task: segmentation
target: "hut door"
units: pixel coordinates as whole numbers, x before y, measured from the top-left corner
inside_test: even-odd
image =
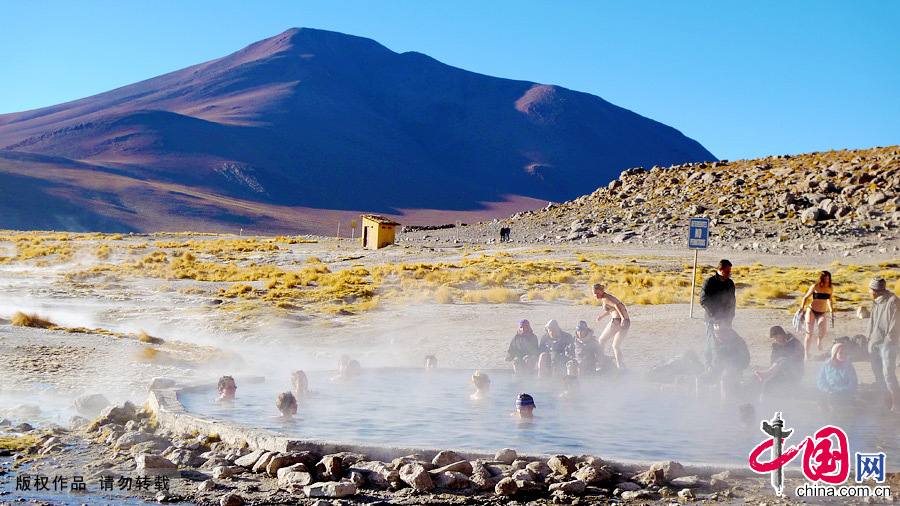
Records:
[[[364,225],[363,230],[363,247],[365,248],[368,246],[367,239],[369,227]]]

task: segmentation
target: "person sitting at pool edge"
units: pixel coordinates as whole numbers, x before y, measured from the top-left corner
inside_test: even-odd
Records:
[[[765,370],[756,370],[754,375],[761,383],[763,395],[775,394],[784,387],[788,387],[787,392],[790,392],[790,387],[797,385],[801,381],[804,370],[805,353],[803,344],[794,336],[786,331],[780,326],[772,326],[770,330],[770,338],[773,339],[770,362],[771,366]]]
[[[579,388],[579,380],[577,375],[568,374],[563,377],[563,391],[558,397],[565,399],[570,399],[577,396]]]
[[[505,361],[513,363],[514,375],[529,374],[536,368],[539,352],[539,346],[538,339],[531,329],[530,322],[526,319],[519,321],[519,326],[516,334],[510,342]]]
[[[471,377],[471,381],[475,388],[475,392],[471,394],[470,399],[475,400],[480,400],[486,398],[488,395],[491,383],[489,376],[479,371],[475,371]]]
[[[858,384],[858,380],[854,366],[846,352],[846,345],[838,343],[832,347],[831,358],[823,363],[817,382],[817,387],[822,396],[821,401],[825,409],[830,409],[851,404],[854,398]]]
[[[742,372],[749,366],[750,356],[746,341],[734,331],[727,322],[716,322],[713,326],[713,342],[710,367],[705,375],[706,380],[719,383],[721,398],[726,399],[731,395],[732,391],[739,383]]]
[[[545,332],[540,341],[539,346],[541,357],[539,361],[547,357],[549,361],[553,374],[557,374],[562,375],[565,368],[565,355],[566,349],[573,341],[573,337],[561,329],[558,323],[555,319],[550,319],[545,326]]]
[[[597,369],[599,358],[601,352],[599,342],[592,331],[584,320],[578,322],[575,333],[573,343],[568,346],[566,352],[567,358],[571,361],[575,361],[578,367],[579,372],[583,374],[594,374]]]
[[[298,410],[297,400],[291,392],[281,392],[276,399],[276,406],[281,414],[281,418],[285,419],[289,419],[296,415]]]
[[[297,400],[299,402],[309,396],[308,379],[304,371],[300,370],[296,370],[291,375],[291,380],[292,392]]]
[[[231,402],[235,399],[236,389],[236,382],[232,376],[222,376],[218,381],[217,387],[218,393],[218,402]]]
[[[516,404],[516,412],[512,414],[522,420],[529,420],[534,418],[533,413],[536,406],[533,398],[530,394],[522,393],[517,397]]]
[[[437,359],[435,355],[425,355],[424,366],[426,370],[431,370],[437,368]]]

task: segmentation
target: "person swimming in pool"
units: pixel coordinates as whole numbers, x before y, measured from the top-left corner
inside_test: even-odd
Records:
[[[356,360],[351,358],[347,355],[342,355],[339,360],[338,369],[338,374],[330,379],[333,381],[345,381],[357,376],[358,376],[361,371],[361,364]]]
[[[488,396],[491,384],[491,381],[488,375],[476,370],[471,377],[471,381],[475,388],[475,392],[471,394],[470,399],[475,400],[480,400],[485,398]]]
[[[308,379],[304,371],[300,370],[296,370],[291,375],[291,390],[298,402],[300,402],[309,397],[310,393],[308,386]]]
[[[225,375],[218,380],[217,388],[218,394],[217,402],[223,402],[228,403],[234,401],[236,393],[236,383],[233,377]]]
[[[533,398],[530,394],[522,393],[517,397],[516,404],[516,411],[511,415],[521,420],[532,420],[534,417],[533,412],[536,406]]]
[[[276,399],[276,406],[281,414],[280,418],[284,420],[290,420],[297,414],[298,408],[297,400],[291,392],[281,392]]]

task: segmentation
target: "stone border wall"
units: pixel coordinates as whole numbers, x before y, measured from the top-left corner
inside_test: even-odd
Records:
[[[178,398],[179,393],[206,390],[215,390],[216,384],[184,385],[168,382],[171,386],[151,388],[148,401],[149,407],[156,416],[160,427],[181,434],[216,434],[222,441],[234,446],[241,446],[246,443],[250,449],[258,449],[277,452],[310,451],[323,455],[345,452],[364,454],[371,460],[389,462],[395,458],[408,455],[418,454],[430,460],[440,451],[448,448],[436,449],[382,446],[356,442],[341,442],[292,438],[262,429],[253,429],[222,420],[205,418],[187,411]],[[730,465],[683,464],[689,474],[706,475],[728,470],[736,477],[758,476],[746,467]],[[614,460],[603,460],[621,470],[639,472],[647,469],[652,462],[629,460]],[[481,459],[492,461],[494,454],[464,450],[453,450],[471,460]],[[251,383],[265,381],[260,378],[243,378],[241,383]],[[532,455],[545,460],[551,455]],[[786,470],[786,475],[794,474],[790,470]]]

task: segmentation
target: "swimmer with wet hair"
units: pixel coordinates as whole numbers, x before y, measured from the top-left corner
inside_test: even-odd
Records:
[[[518,395],[516,402],[516,412],[511,415],[523,420],[529,420],[534,418],[533,413],[536,406],[533,398],[530,394],[522,393]]]
[[[218,381],[217,387],[218,395],[217,401],[222,402],[230,402],[234,401],[236,392],[236,382],[232,376],[222,376]]]
[[[429,354],[425,356],[424,363],[425,369],[430,370],[437,368],[437,356]]]
[[[475,400],[479,400],[484,399],[488,395],[491,384],[491,381],[488,375],[476,370],[471,377],[471,381],[475,388],[475,392],[471,394],[470,399]]]
[[[296,415],[298,410],[298,405],[297,400],[291,392],[281,392],[276,399],[276,406],[280,413],[282,419],[289,419]]]
[[[304,371],[300,370],[297,370],[291,373],[291,386],[292,392],[298,401],[301,401],[309,396],[308,379]]]

